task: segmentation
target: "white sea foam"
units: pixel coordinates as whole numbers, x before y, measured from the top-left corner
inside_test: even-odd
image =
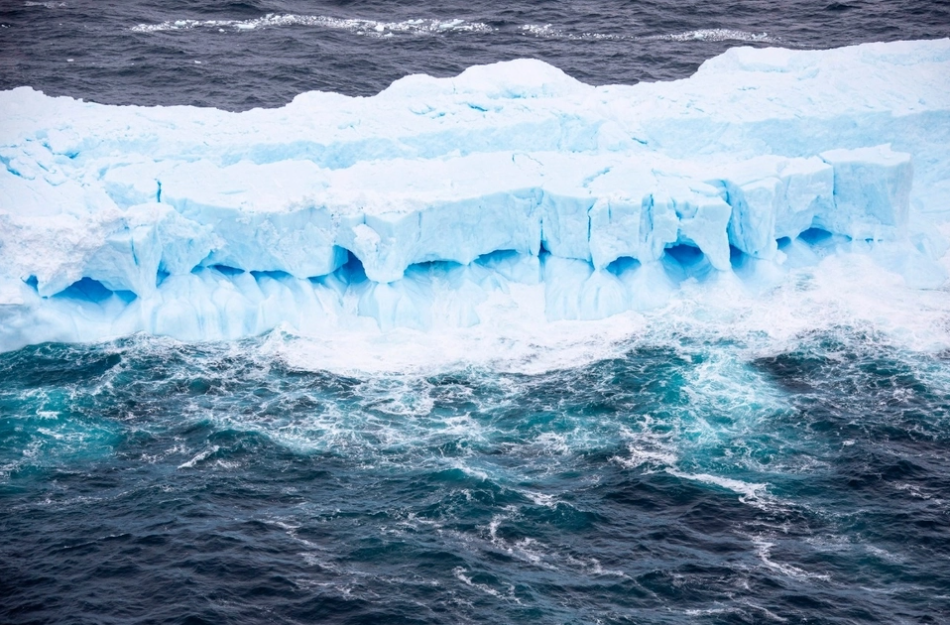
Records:
[[[581,32],[572,32],[557,28],[550,24],[527,24],[519,27],[519,31],[523,34],[539,38],[548,39],[579,40],[579,41],[594,40],[625,40],[632,38],[623,34],[607,33]]]
[[[636,445],[632,445],[628,447],[629,457],[618,457],[613,460],[628,468],[638,468],[647,465],[672,465],[676,462],[677,458],[675,454],[669,451],[660,451],[646,450]]]
[[[263,17],[243,20],[203,20],[187,19],[173,20],[155,24],[139,24],[131,28],[134,32],[160,32],[205,29],[241,31],[292,26],[305,26],[347,31],[361,35],[380,37],[396,34],[434,34],[452,32],[489,32],[493,29],[486,24],[458,19],[415,19],[396,22],[389,22],[369,19],[289,14],[268,14]]]
[[[597,558],[589,558],[579,559],[572,556],[568,555],[565,560],[570,564],[581,569],[582,572],[592,577],[617,577],[630,579],[630,576],[620,569],[605,569]]]
[[[520,315],[502,316],[478,327],[427,332],[409,329],[387,332],[344,331],[328,336],[304,336],[287,333],[272,333],[263,348],[293,367],[304,370],[326,370],[341,374],[389,373],[428,374],[471,367],[486,367],[501,371],[536,373],[565,368],[621,355],[627,349],[624,343],[642,323],[636,314],[626,314],[601,322],[559,322],[548,324],[541,319],[532,324],[530,319]]]
[[[422,331],[404,328],[383,332],[363,329],[343,330],[324,336],[309,336],[275,331],[263,344],[261,349],[285,360],[292,367],[309,370],[326,370],[342,373],[427,373],[475,366],[524,373],[537,373],[576,366],[620,355],[639,345],[678,345],[686,338],[708,342],[731,341],[748,357],[761,357],[794,349],[802,339],[818,332],[870,332],[889,345],[914,351],[933,352],[950,349],[950,292],[909,287],[904,277],[883,267],[870,254],[842,252],[824,259],[816,266],[793,271],[768,291],[761,292],[735,279],[716,280],[715,284],[685,283],[681,292],[653,310],[627,312],[599,321],[546,321],[543,310],[544,286],[527,286],[478,309],[483,323],[472,327]]]
[[[703,473],[698,474],[690,473],[686,473],[672,469],[667,469],[667,472],[679,478],[718,486],[724,489],[732,491],[741,495],[741,499],[746,502],[763,499],[767,497],[767,484],[745,482],[741,480]]]
[[[189,460],[183,463],[178,466],[179,469],[188,468],[193,468],[200,462],[217,452],[221,447],[214,445],[199,452]]]
[[[723,28],[700,29],[676,33],[645,35],[638,35],[615,33],[575,32],[556,27],[551,24],[528,24],[518,27],[522,34],[545,39],[555,39],[585,41],[595,40],[616,41],[657,41],[662,40],[678,42],[689,42],[693,41],[708,42],[723,42],[727,41],[746,42],[779,43],[780,39],[764,32],[756,33],[733,29]]]
[[[449,33],[490,33],[498,30],[483,22],[455,19],[422,18],[399,21],[388,21],[363,18],[346,18],[318,15],[284,14],[268,14],[262,17],[241,20],[233,19],[213,19],[209,20],[185,19],[170,20],[159,23],[143,23],[132,26],[131,31],[145,33],[196,30],[243,31],[294,26],[311,27],[345,31],[364,36],[383,37],[404,34],[415,35]],[[757,33],[725,28],[700,29],[677,33],[649,35],[644,36],[618,33],[603,33],[584,31],[575,32],[549,24],[524,24],[516,28],[521,34],[538,38],[580,41],[637,41],[665,40],[678,42],[701,41],[720,42],[727,41],[775,43],[781,40],[766,33]],[[44,2],[27,2],[25,6],[63,7],[66,3]]]
[[[473,578],[464,567],[457,567],[452,571],[455,577],[467,585],[493,597],[504,600],[513,602],[520,605],[522,603],[515,594],[515,589],[513,585],[507,583],[505,592],[500,591],[486,584],[474,581]]]
[[[726,28],[714,28],[710,29],[700,29],[670,34],[653,35],[643,38],[649,40],[666,40],[679,42],[700,41],[722,42],[727,41],[776,43],[781,40],[764,32],[758,33]]]
[[[489,539],[492,545],[510,556],[537,567],[556,571],[557,567],[546,561],[551,551],[543,548],[534,538],[526,537],[513,542],[508,541],[498,536],[497,532],[503,521],[508,520],[506,515],[495,515],[489,523]]]
[[[753,542],[755,546],[757,555],[762,563],[768,568],[789,577],[796,579],[816,579],[824,581],[830,581],[830,576],[826,574],[822,574],[812,573],[788,563],[777,562],[771,558],[771,551],[775,544],[762,539],[754,539]]]

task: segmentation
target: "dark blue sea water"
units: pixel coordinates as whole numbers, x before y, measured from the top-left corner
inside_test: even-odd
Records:
[[[950,4],[939,0],[904,2],[893,0],[650,0],[472,1],[420,2],[269,0],[3,0],[0,4],[0,90],[26,84],[52,95],[67,95],[110,104],[191,104],[235,110],[283,105],[299,93],[316,89],[371,96],[406,74],[453,75],[472,65],[524,57],[539,58],[590,84],[623,84],[688,77],[702,61],[736,45],[828,48],[865,42],[950,36]]]
[[[46,344],[0,354],[0,623],[950,623],[950,354],[910,350],[873,329],[824,324],[777,347],[686,329],[653,340],[639,335],[613,357],[520,374],[473,366],[407,373],[338,373],[302,366],[272,347],[296,340],[276,335],[223,345],[138,337],[97,345]],[[734,45],[824,48],[863,42],[950,35],[950,5],[943,2],[695,2],[382,3],[378,2],[10,1],[0,2],[0,89],[26,84],[53,94],[109,103],[206,105],[235,110],[282,104],[313,88],[367,96],[410,72],[451,75],[473,64],[520,57],[541,58],[592,84],[687,77],[704,60]]]
[[[950,617],[950,364],[946,355],[915,355],[843,329],[803,337],[794,351],[749,360],[739,345],[718,343],[633,347],[622,357],[532,376],[471,369],[431,375],[344,376],[296,369],[262,351],[262,340],[199,346],[145,338],[95,346],[42,345],[0,355],[0,555],[3,622],[98,623],[451,623],[478,622],[613,623],[943,623]]]

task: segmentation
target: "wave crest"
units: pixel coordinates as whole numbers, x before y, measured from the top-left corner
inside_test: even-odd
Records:
[[[755,33],[739,30],[723,28],[714,28],[712,29],[700,29],[672,34],[657,35],[646,37],[647,40],[663,40],[679,42],[699,41],[710,42],[738,41],[745,42],[762,42],[771,43],[780,42],[778,38],[771,36],[767,33]]]
[[[390,36],[394,34],[433,34],[451,32],[489,32],[493,29],[486,24],[458,19],[441,20],[437,19],[415,19],[396,22],[388,22],[369,19],[289,14],[268,14],[262,17],[243,20],[202,20],[186,19],[166,21],[158,24],[138,24],[130,29],[135,32],[159,32],[202,29],[210,29],[244,31],[268,28],[292,26],[307,26],[346,31],[361,35],[378,36]]]
[[[395,35],[426,35],[452,33],[492,33],[500,30],[483,22],[460,19],[445,19],[423,18],[399,21],[388,21],[359,18],[345,18],[317,15],[279,14],[268,14],[262,17],[241,20],[233,19],[220,19],[204,20],[188,19],[170,20],[155,24],[139,24],[132,27],[131,31],[145,33],[196,30],[243,31],[294,26],[302,26],[344,31],[363,36],[388,37]],[[654,41],[661,40],[677,42],[718,42],[729,41],[774,43],[782,40],[765,33],[757,33],[725,28],[699,29],[679,33],[646,35],[634,35],[615,33],[573,32],[548,24],[522,24],[515,29],[520,34],[537,38],[576,41]],[[53,3],[26,3],[30,6],[41,4],[45,6]]]

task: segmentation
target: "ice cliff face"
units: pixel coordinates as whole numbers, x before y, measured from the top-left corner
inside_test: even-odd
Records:
[[[0,350],[46,340],[91,340],[140,331],[191,339],[227,338],[257,334],[284,323],[297,332],[327,332],[343,323],[417,327],[478,324],[483,303],[516,288],[536,293],[546,319],[593,319],[652,306],[679,281],[735,274],[756,282],[816,257],[815,247],[828,239],[847,246],[903,245],[896,268],[923,286],[940,286],[946,278],[932,261],[945,250],[934,226],[950,218],[950,40],[865,45],[829,51],[736,48],[706,63],[687,81],[592,88],[541,62],[525,60],[472,68],[454,78],[406,77],[372,99],[308,92],[281,109],[235,113],[184,107],[112,107],[47,96],[24,87],[0,95]]]

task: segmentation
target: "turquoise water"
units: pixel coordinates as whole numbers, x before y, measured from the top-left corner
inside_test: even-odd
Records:
[[[0,548],[2,620],[19,622],[340,623],[544,622],[549,623],[940,623],[950,616],[950,356],[903,351],[874,335],[834,328],[800,337],[792,350],[758,357],[737,342],[704,343],[684,338],[664,344],[633,346],[621,357],[533,375],[469,368],[432,373],[347,376],[296,368],[263,346],[268,337],[234,344],[185,344],[141,337],[92,346],[46,344],[0,355]]]

